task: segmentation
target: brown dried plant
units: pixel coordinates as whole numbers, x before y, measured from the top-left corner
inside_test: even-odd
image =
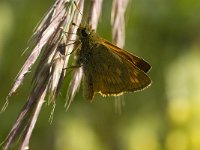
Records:
[[[125,12],[128,4],[128,0],[113,0],[111,16],[112,34],[112,39],[113,43],[120,47],[121,48],[123,48],[125,44]],[[124,98],[123,100],[123,95],[119,97],[116,97],[115,100],[115,104],[116,112],[120,114],[121,114],[122,109],[121,111],[123,105],[125,105]]]
[[[51,8],[50,8],[45,16],[35,30],[31,39],[33,47],[29,47],[32,51],[17,76],[14,84],[7,98],[7,100],[2,110],[3,112],[8,104],[10,96],[15,93],[18,88],[22,83],[25,75],[28,73],[32,66],[41,54],[41,58],[36,70],[33,78],[32,89],[29,97],[26,103],[22,109],[16,121],[8,135],[3,143],[3,149],[5,150],[9,149],[21,136],[21,142],[20,149],[23,150],[28,149],[29,141],[36,122],[45,98],[47,94],[49,96],[48,103],[53,105],[55,108],[55,98],[58,93],[64,78],[66,74],[66,69],[68,62],[70,54],[72,51],[74,44],[72,44],[75,35],[66,33],[75,33],[74,27],[72,23],[80,24],[82,15],[78,12],[76,6],[75,8],[74,2],[78,3],[78,9],[82,10],[83,8],[84,0],[57,0]]]

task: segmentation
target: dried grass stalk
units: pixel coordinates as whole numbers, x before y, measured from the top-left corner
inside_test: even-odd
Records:
[[[127,7],[128,1],[129,0],[113,0],[111,16],[112,32],[112,38],[113,43],[122,48],[124,47],[125,43],[125,12]],[[115,98],[115,104],[116,112],[120,114],[121,114],[122,108],[123,104],[124,106],[125,104],[123,97],[124,96],[120,96]]]
[[[114,43],[120,47],[123,48],[125,43],[125,16],[124,18],[126,9],[127,8],[128,0],[113,0],[112,10],[111,15],[112,33],[113,43]]]
[[[90,26],[91,24],[92,29],[96,30],[97,28],[98,23],[101,13],[103,0],[91,0],[89,15],[88,20]]]
[[[30,138],[33,130],[46,95],[48,92],[49,99],[48,103],[53,103],[55,106],[55,98],[57,95],[60,87],[65,76],[65,71],[68,63],[69,55],[66,55],[72,52],[73,47],[73,43],[68,47],[69,40],[73,38],[71,35],[66,34],[66,32],[71,32],[72,28],[72,22],[79,23],[81,19],[77,12],[75,13],[77,9],[74,4],[74,0],[57,0],[53,6],[49,10],[46,15],[36,29],[32,37],[33,46],[32,51],[16,78],[16,80],[8,96],[8,97],[12,95],[18,88],[22,83],[25,75],[30,69],[42,51],[43,51],[41,58],[34,75],[32,85],[32,90],[28,99],[28,100],[22,109],[16,121],[4,142],[4,150],[9,149],[17,140],[21,135],[21,144],[20,149],[24,150],[28,148]],[[83,0],[77,0],[76,3],[83,3]],[[8,105],[8,98],[6,103]],[[5,110],[5,107],[2,109]]]
[[[80,67],[74,67],[72,71],[72,78],[69,85],[66,98],[66,102],[65,106],[67,111],[70,105],[73,100],[76,93],[79,89],[81,83],[82,75],[82,68]],[[83,12],[84,5],[84,1],[80,1],[78,7],[79,11],[78,9],[77,18],[76,25],[78,25],[79,26],[81,22],[82,15],[83,14],[79,12]],[[69,48],[69,53],[71,53],[73,49],[74,52],[75,51],[79,48],[77,44],[73,45],[74,46],[73,48],[71,44],[68,48]],[[71,28],[71,33],[75,33],[75,29],[73,28]],[[72,39],[75,39],[75,36],[72,34]],[[68,62],[69,57],[66,57],[66,58]],[[67,66],[65,63],[65,67]],[[76,59],[75,57],[74,59]]]

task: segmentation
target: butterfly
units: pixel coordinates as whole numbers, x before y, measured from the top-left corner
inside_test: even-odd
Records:
[[[82,71],[83,77],[82,77],[84,96],[86,99],[91,101],[96,93],[100,93],[103,96],[118,96],[126,92],[130,92],[139,91],[146,88],[151,84],[151,80],[146,73],[150,70],[151,66],[144,60],[116,46],[98,35],[89,25],[85,24],[81,24],[77,30],[77,34],[79,38],[79,45],[76,51],[76,65],[80,67]]]

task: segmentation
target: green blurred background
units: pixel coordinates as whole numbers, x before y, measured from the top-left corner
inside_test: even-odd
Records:
[[[129,3],[126,14],[126,44],[125,49],[145,59],[152,65],[152,69],[149,74],[152,79],[153,83],[151,87],[141,92],[124,95],[125,104],[121,115],[115,113],[114,101],[114,97],[103,98],[97,95],[92,103],[85,101],[82,96],[82,88],[78,93],[68,112],[64,109],[66,90],[69,76],[58,99],[52,124],[48,123],[51,107],[44,105],[31,139],[30,148],[34,150],[42,150],[46,149],[51,150],[200,150],[200,41],[200,0],[134,0]],[[21,56],[22,52],[26,47],[33,30],[37,23],[53,2],[52,0],[0,0],[0,107],[4,104],[6,96],[11,88],[12,83],[20,68],[23,64],[28,54]],[[0,114],[0,140],[2,142],[14,122],[30,91],[30,81],[32,74],[30,73],[25,80],[23,85],[15,95],[10,98],[10,103],[5,113]],[[111,1],[105,1],[103,4],[103,13],[99,23],[98,32],[101,36],[111,41],[111,30],[110,21]]]

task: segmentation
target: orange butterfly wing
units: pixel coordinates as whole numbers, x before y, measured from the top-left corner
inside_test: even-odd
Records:
[[[141,70],[145,71],[143,72],[147,72],[149,71],[151,67],[147,62],[140,58],[120,48],[109,42],[105,40],[101,40],[104,41],[100,43],[102,44],[113,51],[115,53],[116,53],[121,56],[128,60]]]
[[[95,93],[99,93],[104,96],[108,96],[111,95],[115,96],[123,93],[124,92],[132,92],[143,89],[151,83],[151,79],[147,76],[145,72],[146,72],[150,69],[150,65],[143,60],[109,43],[108,44],[104,42],[105,43],[99,43],[98,46],[91,49],[92,54],[84,70],[83,82],[85,97],[90,100],[92,99]],[[142,62],[142,68],[141,64]]]

